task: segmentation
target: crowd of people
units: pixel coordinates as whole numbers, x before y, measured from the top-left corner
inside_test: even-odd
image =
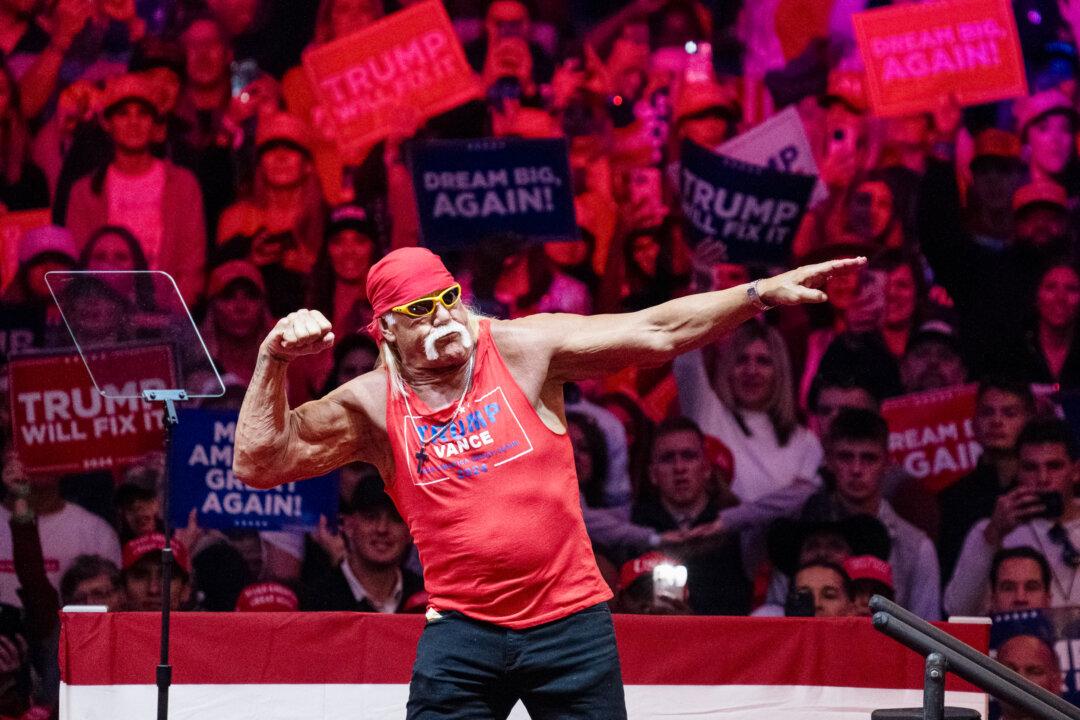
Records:
[[[491,317],[515,318],[539,312],[606,313],[640,309],[676,296],[739,285],[782,268],[729,262],[719,242],[691,242],[680,218],[678,148],[685,139],[712,150],[788,106],[797,108],[828,194],[808,210],[791,247],[791,265],[862,254],[871,260],[862,271],[830,278],[826,305],[772,311],[662,368],[623,370],[566,388],[566,414],[589,536],[620,611],[725,615],[867,615],[869,596],[884,593],[928,620],[1080,602],[1080,498],[1074,500],[1080,448],[1056,401],[1080,386],[1080,271],[1076,217],[1080,202],[1077,93],[1080,5],[1074,0],[1014,2],[1029,84],[1029,96],[968,108],[945,96],[933,112],[883,119],[872,114],[849,15],[889,1],[771,2],[446,0],[444,4],[486,95],[425,121],[403,111],[377,143],[344,155],[300,61],[302,52],[352,34],[411,4],[410,0],[0,0],[0,215],[46,208],[52,222],[24,232],[10,254],[18,261],[0,296],[3,472],[0,561],[0,717],[56,711],[58,608],[69,603],[138,611],[160,608],[161,456],[105,471],[61,476],[26,473],[15,451],[5,361],[26,352],[72,345],[44,277],[49,270],[164,270],[173,276],[227,388],[214,407],[237,409],[273,320],[301,307],[321,310],[339,338],[333,351],[290,366],[288,394],[294,407],[375,366],[380,350],[365,330],[373,315],[364,289],[367,271],[386,251],[423,242],[409,168],[411,148],[427,139],[497,137],[566,139],[579,238],[529,245],[511,237],[486,237],[444,255],[470,306]],[[170,605],[177,610],[342,610],[424,612],[422,569],[403,522],[373,468],[357,465],[340,474],[340,514],[306,533],[204,530],[194,516],[175,536]],[[936,495],[894,462],[881,405],[887,398],[977,383],[974,437],[983,450],[973,471]],[[139,310],[105,287],[109,318]],[[155,293],[136,290],[134,304],[153,304]],[[1019,639],[1001,656],[1029,651]]]

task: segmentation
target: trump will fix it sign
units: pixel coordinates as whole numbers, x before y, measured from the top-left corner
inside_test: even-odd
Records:
[[[161,450],[164,437],[163,409],[138,398],[142,390],[176,387],[170,349],[162,345],[112,350],[109,363],[113,377],[123,377],[123,382],[105,384],[101,392],[96,388],[77,353],[18,357],[10,362],[10,386],[12,425],[16,454],[29,474],[78,472],[118,467],[135,460],[148,452]]]
[[[339,147],[347,154],[385,137],[403,115],[426,119],[480,96],[481,87],[466,59],[448,16],[440,2],[429,0],[393,14],[357,32],[310,50],[304,54],[303,63],[322,109],[326,112],[336,131]]]

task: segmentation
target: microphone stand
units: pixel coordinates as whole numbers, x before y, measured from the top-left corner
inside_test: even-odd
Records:
[[[167,720],[169,691],[172,681],[172,668],[169,662],[170,624],[171,616],[171,580],[173,557],[171,545],[173,529],[170,520],[170,485],[169,456],[171,449],[173,430],[178,423],[175,402],[189,399],[187,392],[181,389],[153,390],[147,389],[142,391],[143,399],[149,402],[163,402],[165,407],[164,423],[165,433],[164,439],[165,459],[162,481],[163,520],[165,543],[161,553],[161,622],[160,661],[156,668],[156,683],[158,691],[157,720]]]

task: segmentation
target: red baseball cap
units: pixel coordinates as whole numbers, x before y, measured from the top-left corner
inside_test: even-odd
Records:
[[[626,589],[638,579],[646,575],[650,575],[657,566],[664,564],[679,565],[678,561],[671,558],[658,551],[651,551],[645,554],[624,563],[620,569],[618,586],[620,590]]]
[[[239,280],[245,280],[258,289],[261,294],[266,294],[265,284],[261,273],[255,265],[245,260],[236,259],[225,262],[213,269],[209,278],[206,295],[210,299],[220,294],[233,282]]]
[[[242,590],[237,600],[235,610],[241,612],[261,611],[266,612],[290,612],[298,610],[299,604],[296,594],[287,586],[274,582],[264,582],[248,585]]]
[[[891,567],[889,563],[875,556],[868,555],[850,557],[843,562],[844,569],[852,581],[865,580],[872,580],[880,583],[895,591],[895,587]]]
[[[1020,133],[1024,135],[1031,124],[1051,114],[1061,114],[1067,116],[1075,122],[1077,115],[1070,98],[1060,90],[1051,88],[1017,100],[1014,105],[1014,112]]]
[[[125,572],[146,555],[152,553],[159,553],[165,546],[165,539],[163,533],[149,533],[135,538],[124,545],[122,552],[122,568]],[[173,538],[171,545],[176,565],[190,576],[192,565],[185,546]]]
[[[1012,208],[1015,213],[1028,206],[1036,204],[1049,205],[1059,207],[1062,211],[1067,210],[1068,204],[1068,198],[1066,190],[1060,185],[1048,180],[1038,180],[1020,187],[1014,193],[1012,199]]]

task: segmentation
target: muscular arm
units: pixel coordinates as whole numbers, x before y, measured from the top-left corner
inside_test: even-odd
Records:
[[[590,316],[560,315],[539,315],[523,320],[544,339],[550,353],[549,378],[571,380],[629,365],[659,365],[680,354],[715,341],[759,312],[748,296],[746,284],[729,289],[686,296],[635,313]],[[830,273],[847,271],[864,263],[864,258],[829,262],[805,267],[759,281],[758,290],[763,300],[771,305],[787,305],[823,301],[828,298],[818,288]]]
[[[320,475],[350,462],[361,460],[378,463],[380,458],[373,439],[377,429],[370,420],[370,412],[362,398],[377,393],[378,378],[373,372],[353,380],[321,399],[309,402],[295,409],[289,409],[285,392],[286,360],[268,347],[287,330],[292,333],[291,327],[299,314],[295,313],[281,321],[264,343],[242,405],[237,423],[233,470],[246,484],[259,488],[268,488],[302,478]],[[313,330],[304,345],[325,348],[332,344],[332,332],[327,337],[329,322],[324,331]],[[379,398],[367,398],[376,404]],[[301,326],[308,319],[300,317]]]

